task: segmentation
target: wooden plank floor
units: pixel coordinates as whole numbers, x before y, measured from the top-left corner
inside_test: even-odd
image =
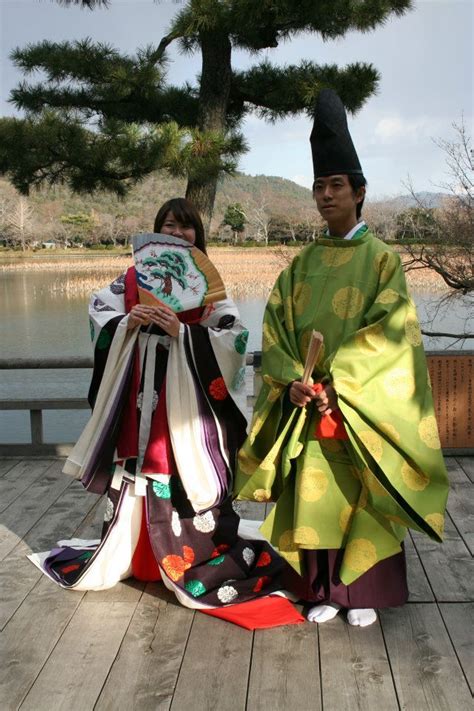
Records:
[[[349,710],[464,711],[473,708],[474,676],[473,630],[474,626],[473,568],[474,526],[474,458],[447,458],[451,484],[445,544],[440,546],[417,534],[407,538],[410,601],[404,608],[383,610],[376,624],[366,629],[348,627],[342,615],[320,627],[309,623],[253,633],[181,607],[163,585],[127,581],[104,593],[65,592],[46,578],[25,558],[27,552],[47,549],[60,538],[99,536],[104,503],[61,472],[61,460],[0,460],[0,711],[22,708],[37,711],[103,710],[242,711],[338,711]],[[263,504],[239,504],[241,515],[247,518],[264,518]]]

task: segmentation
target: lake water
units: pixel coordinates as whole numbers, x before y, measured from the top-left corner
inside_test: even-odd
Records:
[[[10,272],[0,274],[0,358],[13,358],[73,356],[91,356],[87,310],[88,296],[68,297],[50,292],[45,288],[52,275],[36,272]],[[0,398],[45,397],[84,397],[87,393],[91,371],[83,370],[0,371]],[[76,439],[88,418],[88,411],[45,411],[44,416],[45,442],[70,442]],[[20,443],[29,441],[29,412],[0,412],[0,442]],[[237,302],[243,321],[250,330],[249,351],[259,350],[261,346],[261,328],[265,299],[259,298]],[[436,331],[464,332],[469,305],[465,300],[442,310],[437,316]],[[434,297],[423,294],[413,294],[423,322],[433,310]],[[425,337],[425,348],[432,350],[447,348],[452,341],[444,338],[430,339]],[[474,348],[473,340],[458,344],[455,348]],[[58,264],[58,273],[53,274],[56,279],[62,268]]]

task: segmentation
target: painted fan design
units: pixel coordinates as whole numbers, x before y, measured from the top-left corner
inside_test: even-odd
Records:
[[[166,304],[176,312],[184,311],[206,305],[227,298],[223,282],[216,268],[204,253],[186,241],[170,235],[152,233],[133,236],[133,250],[140,302],[149,305],[156,305],[157,302]]]

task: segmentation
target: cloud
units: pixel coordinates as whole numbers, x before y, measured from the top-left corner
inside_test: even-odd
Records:
[[[420,117],[413,119],[407,119],[397,115],[381,118],[376,124],[374,133],[376,138],[386,144],[395,143],[401,140],[414,142],[435,135],[439,127],[440,121],[426,117]]]

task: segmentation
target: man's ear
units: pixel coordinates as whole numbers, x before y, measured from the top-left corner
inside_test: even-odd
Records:
[[[366,194],[366,190],[365,186],[361,186],[356,192],[356,202],[359,203],[364,199]]]

